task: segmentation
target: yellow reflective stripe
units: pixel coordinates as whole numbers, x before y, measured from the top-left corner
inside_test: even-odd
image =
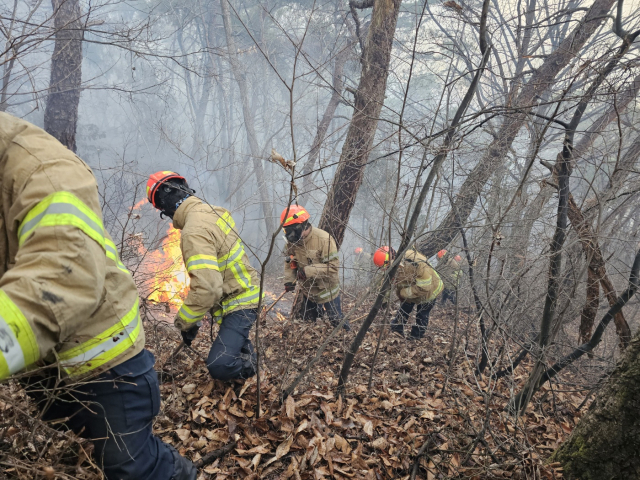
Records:
[[[217,225],[222,231],[225,235],[229,233],[235,227],[235,223],[229,212],[225,212],[216,222]]]
[[[225,300],[221,303],[221,307],[213,313],[213,317],[221,317],[226,315],[231,310],[241,306],[258,305],[260,297],[259,292],[259,287],[255,286],[251,286],[248,290],[238,295]],[[217,322],[220,323],[221,319]],[[264,297],[264,292],[262,296]]]
[[[418,278],[416,281],[416,286],[421,287],[423,287],[431,285],[432,281],[432,277],[427,278],[429,279],[422,279]]]
[[[59,356],[64,371],[70,376],[82,375],[102,366],[114,359],[133,346],[140,333],[141,325],[139,314],[138,297],[129,312],[116,324],[90,340],[63,352]]]
[[[238,250],[242,248],[242,254],[244,251],[240,240],[237,240],[231,250],[226,254],[218,258],[219,267],[223,269],[227,266],[227,260],[231,257],[232,262],[237,256]]]
[[[180,308],[178,312],[178,316],[183,320],[188,323],[192,323],[200,321],[205,315],[207,311],[200,313],[196,312],[184,304]]]
[[[219,265],[216,256],[210,255],[194,255],[189,257],[186,263],[187,273],[193,270],[204,269],[210,269],[214,270],[219,271]]]
[[[107,257],[116,263],[117,267],[122,271],[126,273],[130,273],[121,260],[116,246],[110,239],[105,237],[104,239],[105,243],[104,248],[105,246],[105,252]]]
[[[331,253],[327,256],[323,258],[323,263],[327,263],[331,261],[339,258],[339,254],[336,250],[336,252]]]
[[[104,248],[105,244],[103,227],[101,218],[72,193],[62,191],[50,194],[41,201],[33,208],[29,212],[22,222],[18,230],[19,246],[21,246],[36,228],[47,226],[73,226],[81,230]]]
[[[285,220],[284,225],[288,224],[289,222],[294,220],[298,218],[302,215],[308,212],[305,211],[307,210],[300,210],[290,217],[289,217]]]
[[[330,289],[328,289],[318,294],[318,297],[323,298],[325,298],[333,295],[339,291],[340,287],[340,285],[338,285]]]
[[[230,269],[238,283],[244,288],[247,289],[251,287],[251,277],[242,261],[242,257],[245,255],[244,249],[240,240],[238,240],[232,249],[225,255],[219,258],[219,268],[223,271]]]
[[[0,289],[0,379],[6,378],[11,375],[20,371],[36,362],[39,358],[40,353],[36,338],[34,333],[26,318],[20,310],[4,291]]]

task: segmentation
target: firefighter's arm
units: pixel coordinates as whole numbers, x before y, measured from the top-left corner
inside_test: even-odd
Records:
[[[217,253],[213,239],[210,233],[202,227],[192,227],[188,226],[182,231],[181,240],[181,245],[184,262],[190,279],[190,285],[188,294],[183,304],[180,308],[174,323],[182,331],[189,330],[202,320],[206,313],[219,302],[223,294],[223,278],[219,269]]]
[[[98,307],[102,298],[106,266],[105,243],[96,181],[89,169],[74,158],[62,158],[54,161],[39,163],[37,169],[27,179],[5,179],[5,189],[14,180],[14,185],[24,185],[21,191],[11,192],[11,202],[5,222],[18,230],[18,250],[13,267],[0,278],[0,380],[18,372],[50,354],[58,345],[76,332]]]
[[[289,248],[285,247],[284,252],[285,256],[284,267],[284,283],[296,283],[297,277],[295,268],[292,268],[291,257],[292,252]],[[295,262],[295,256],[293,261]]]
[[[320,263],[315,263],[304,267],[304,271],[307,278],[316,278],[321,279],[325,278],[329,279],[338,274],[339,268],[339,254],[334,239],[329,236],[329,241],[323,247],[320,254]]]

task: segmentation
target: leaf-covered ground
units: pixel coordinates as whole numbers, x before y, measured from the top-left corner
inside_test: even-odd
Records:
[[[210,342],[210,324],[206,324],[193,346],[172,357],[172,353],[179,344],[179,335],[166,323],[157,319],[145,321],[149,347],[155,354],[161,379],[162,409],[154,427],[155,433],[194,461],[236,439],[237,445],[230,453],[201,469],[200,479],[246,478],[283,479],[409,479],[414,471],[417,479],[562,478],[562,472],[544,464],[550,453],[563,441],[579,420],[582,395],[545,388],[535,399],[526,415],[517,420],[504,411],[513,389],[522,383],[531,364],[520,366],[512,377],[495,380],[473,374],[477,339],[475,319],[459,312],[458,341],[453,366],[448,365],[455,314],[452,308],[435,307],[426,340],[412,341],[387,333],[383,334],[369,389],[368,382],[382,321],[371,329],[356,359],[344,398],[336,397],[337,374],[345,351],[362,320],[354,322],[352,332],[340,332],[329,343],[323,355],[292,395],[283,400],[282,392],[315,353],[332,329],[328,322],[309,323],[287,320],[290,304],[281,303],[259,325],[262,341],[261,412],[257,412],[257,379],[230,384],[211,380],[204,364]],[[68,433],[58,433],[33,419],[33,409],[16,383],[0,387],[0,427],[0,478],[101,478],[88,458],[91,443],[78,440]],[[345,300],[345,312],[353,306]]]

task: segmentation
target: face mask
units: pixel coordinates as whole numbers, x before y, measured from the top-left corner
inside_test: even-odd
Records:
[[[158,199],[158,204],[163,214],[172,218],[180,203],[191,195],[192,190],[191,190],[184,186],[179,186],[169,182],[168,182],[160,186],[156,194],[156,198]]]
[[[303,224],[295,224],[291,226],[285,227],[284,226],[285,236],[288,242],[294,244],[298,242],[302,237],[302,233],[304,229]]]

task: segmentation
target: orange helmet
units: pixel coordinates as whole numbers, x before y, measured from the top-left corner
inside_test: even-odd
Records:
[[[154,207],[159,208],[155,202],[155,194],[159,186],[171,179],[180,179],[186,182],[186,179],[180,175],[174,172],[170,171],[161,171],[151,174],[148,180],[146,188],[148,202],[149,201]]]
[[[284,227],[304,222],[310,218],[309,214],[304,207],[297,205],[292,205],[283,210],[281,214],[280,221]],[[287,216],[285,220],[285,215]]]
[[[357,254],[361,254],[363,250],[361,247],[357,247],[356,249],[355,247],[355,253]]]
[[[462,259],[460,255],[456,255],[454,258],[454,259],[456,262],[460,262]]]
[[[376,250],[373,256],[373,261],[376,266],[381,267],[388,265],[390,259],[389,252],[389,246],[383,246]]]
[[[447,250],[443,249],[437,253],[437,258],[440,259],[445,255],[447,254]]]

